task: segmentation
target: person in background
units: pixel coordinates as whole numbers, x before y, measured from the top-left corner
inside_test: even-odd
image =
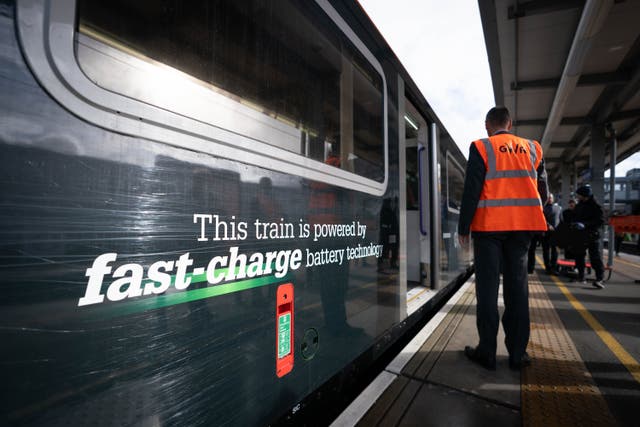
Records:
[[[556,228],[555,232],[552,236],[552,243],[564,249],[564,256],[566,260],[575,259],[575,251],[571,248],[574,242],[571,238],[572,230],[569,228],[575,215],[576,199],[569,199],[567,208],[561,212],[560,223]]]
[[[556,203],[554,203],[554,196],[550,192],[543,210],[544,215],[547,222],[548,231],[543,234],[541,242],[543,251],[543,257],[546,273],[549,274],[556,272],[558,255],[556,246],[552,242],[553,235],[561,220],[562,212],[561,207]]]
[[[398,245],[399,221],[397,197],[394,198],[384,198],[380,215],[380,241],[383,245],[382,255],[378,259],[378,272],[385,272],[384,265],[388,258],[391,269],[398,269]]]
[[[615,256],[619,258],[619,253],[623,242],[625,238],[625,237],[624,233],[622,233],[616,232],[614,238],[614,244]]]
[[[485,122],[488,138],[476,140],[470,146],[458,227],[459,240],[462,245],[469,245],[469,232],[473,232],[477,306],[476,323],[480,342],[476,347],[466,346],[464,352],[467,358],[489,370],[496,370],[497,331],[499,327],[498,294],[501,270],[503,275],[503,292],[505,308],[502,318],[506,346],[509,353],[509,367],[515,371],[530,364],[531,360],[526,351],[530,333],[527,264],[527,253],[533,232],[546,232],[547,225],[543,212],[541,200],[547,200],[546,173],[540,143],[510,134],[512,123],[508,109],[496,106],[487,113]]]
[[[568,205],[567,209],[563,210],[561,216],[561,222],[569,224],[573,221],[573,217],[575,212],[576,203],[576,199],[571,199],[568,201]]]
[[[528,256],[527,269],[529,274],[533,274],[535,270],[535,265],[536,261],[535,257],[536,249],[540,245],[542,241],[543,235],[542,233],[533,233],[531,239],[528,250]]]
[[[576,206],[570,227],[574,232],[574,237],[576,241],[575,247],[576,267],[578,271],[578,281],[586,283],[584,277],[586,252],[588,251],[591,265],[595,272],[596,276],[593,286],[599,289],[603,289],[604,267],[599,248],[600,228],[604,223],[604,213],[602,207],[595,201],[590,185],[583,185],[575,191],[579,202]]]
[[[362,328],[353,327],[348,323],[347,304],[348,281],[350,265],[347,261],[341,264],[335,263],[329,263],[306,268],[307,280],[312,289],[319,290],[324,314],[325,328],[333,337],[354,338],[363,334]],[[343,189],[332,186],[324,182],[311,181],[309,184],[310,192],[307,208],[309,224],[336,224],[345,223],[352,220],[355,215],[348,208],[354,204],[346,201],[349,193]],[[310,244],[308,249],[315,253],[324,250],[336,250],[344,247],[344,243],[337,241],[326,242],[319,240]],[[340,145],[334,141],[325,160],[326,164],[339,168],[341,167],[340,152]]]

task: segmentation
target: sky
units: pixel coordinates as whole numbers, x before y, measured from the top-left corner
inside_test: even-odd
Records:
[[[477,0],[358,0],[376,26],[398,57],[463,153],[467,158],[470,142],[485,136],[484,121],[486,113],[495,103],[484,38]],[[631,168],[640,168],[640,151],[616,166],[616,176],[622,176]]]

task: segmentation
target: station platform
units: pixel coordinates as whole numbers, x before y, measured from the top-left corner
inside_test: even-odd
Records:
[[[573,281],[570,277],[545,273],[540,257],[535,274],[529,274],[531,334],[528,352],[533,360],[531,366],[515,372],[509,368],[502,327],[498,334],[497,371],[489,371],[469,361],[463,353],[465,345],[477,345],[477,334],[475,324],[475,285],[473,276],[360,396],[333,422],[332,426],[567,426],[637,426],[640,402],[640,285],[640,257],[627,254],[614,258],[613,273],[601,291],[591,285]]]

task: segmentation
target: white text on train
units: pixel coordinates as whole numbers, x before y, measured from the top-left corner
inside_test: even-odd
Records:
[[[147,278],[143,279],[144,267],[136,262],[118,266],[112,274],[113,264],[117,259],[117,253],[105,253],[95,259],[92,266],[85,271],[88,281],[84,297],[79,299],[78,306],[82,306],[102,303],[105,297],[103,286],[105,277],[115,279],[106,289],[106,296],[109,301],[119,301],[144,295],[162,294],[170,288],[172,283],[172,273],[175,271],[173,284],[177,290],[186,290],[192,282],[186,271],[194,262],[189,253],[182,254],[177,261],[159,261],[150,265],[147,271]],[[238,253],[238,247],[229,247],[229,255],[212,257],[206,268],[192,268],[192,273],[196,275],[206,273],[207,282],[212,285],[242,279],[273,275],[277,278],[282,278],[290,271],[298,270],[302,263],[302,249],[271,251],[265,253],[257,252],[249,255]]]

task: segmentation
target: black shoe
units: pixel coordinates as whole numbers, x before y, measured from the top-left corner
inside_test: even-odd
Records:
[[[510,369],[518,371],[525,367],[530,366],[532,362],[532,360],[526,351],[519,360],[515,360],[511,358],[509,360],[509,365]]]
[[[598,289],[604,289],[604,285],[602,280],[597,280],[593,282],[593,286]]]
[[[488,370],[492,371],[496,371],[496,362],[495,357],[491,358],[482,356],[478,353],[476,349],[470,346],[465,346],[464,352],[465,356],[475,363],[476,363]]]

